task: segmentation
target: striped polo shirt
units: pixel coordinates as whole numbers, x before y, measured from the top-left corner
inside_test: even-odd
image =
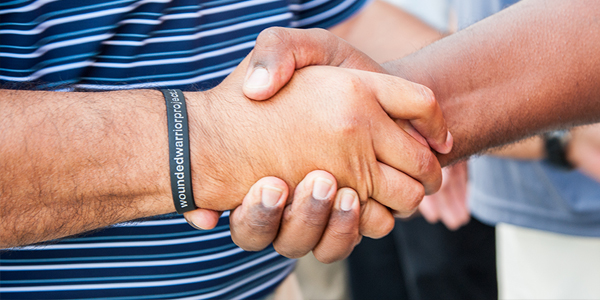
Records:
[[[0,2],[0,88],[67,90],[105,90],[143,88],[178,88],[189,91],[209,89],[220,83],[251,50],[260,31],[271,26],[296,27],[330,27],[349,17],[365,5],[366,0],[116,0],[9,0]],[[0,299],[257,299],[269,294],[294,267],[294,261],[278,255],[272,247],[258,252],[245,252],[233,243],[230,236],[228,214],[225,213],[214,230],[200,231],[192,229],[180,215],[171,214],[120,224],[72,238],[36,245],[0,251]]]

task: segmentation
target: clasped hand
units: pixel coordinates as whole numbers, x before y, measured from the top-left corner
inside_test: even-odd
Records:
[[[429,145],[440,152],[448,152],[452,142],[439,107],[428,88],[389,75],[349,69],[354,67],[381,72],[382,68],[360,52],[324,31],[272,29],[260,35],[255,49],[224,82],[200,99],[191,98],[188,102],[195,115],[200,117],[191,119],[192,128],[202,128],[201,132],[191,133],[193,142],[200,146],[192,150],[192,159],[201,171],[193,174],[197,205],[203,209],[188,213],[185,217],[206,230],[216,225],[218,214],[207,209],[220,210],[234,209],[230,215],[233,240],[245,250],[260,250],[273,242],[277,251],[288,257],[300,257],[313,250],[317,258],[326,263],[346,257],[362,236],[381,237],[393,228],[393,213],[404,215],[414,212],[424,195],[435,192],[441,184],[441,168]],[[347,68],[322,67],[304,67],[313,64],[328,64]],[[257,100],[268,99],[268,101],[250,101],[243,93]],[[287,48],[292,43],[303,47]]]

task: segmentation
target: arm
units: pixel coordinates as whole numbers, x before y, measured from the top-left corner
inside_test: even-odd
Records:
[[[566,148],[566,159],[577,169],[594,179],[600,182],[600,123],[587,126],[578,126],[570,130],[570,138]],[[496,149],[492,149],[487,153],[496,156],[514,159],[529,160],[540,160],[546,158],[546,153],[544,141],[539,135],[525,140]]]
[[[567,159],[582,172],[599,182],[600,182],[600,124],[594,124],[589,126],[583,126],[572,129],[571,132],[572,137],[567,148]]]
[[[0,90],[0,130],[1,134],[0,153],[0,206],[1,212],[0,239],[2,247],[21,245],[63,237],[124,221],[165,213],[174,212],[170,191],[166,118],[163,98],[160,92],[143,90],[119,92],[93,93],[71,93],[16,90]]]
[[[600,45],[599,3],[595,1],[549,1],[529,0],[515,5],[462,31],[448,37],[404,59],[385,65],[391,72],[431,87],[441,106],[455,140],[455,146],[451,154],[440,156],[444,164],[491,147],[557,127],[593,122],[600,119],[600,104],[597,100],[600,95],[600,54],[597,50]]]
[[[354,245],[355,239],[349,237],[359,234],[375,238],[386,235],[392,229],[394,218],[388,209],[375,201],[368,201],[361,206],[360,222],[353,217],[354,213],[343,211],[337,202],[342,198],[338,196],[353,192],[346,190],[340,190],[337,197],[331,197],[329,205],[324,205],[323,201],[315,200],[310,193],[312,172],[306,179],[308,185],[300,184],[294,193],[294,202],[286,207],[267,207],[260,204],[260,195],[252,192],[246,197],[243,206],[232,212],[231,222],[232,238],[241,247],[247,250],[260,250],[273,242],[276,250],[287,257],[299,257],[312,250],[315,256],[322,262],[328,262],[346,257]],[[329,30],[379,61],[383,61],[403,56],[441,37],[440,33],[409,14],[390,4],[380,1],[373,1],[357,15]],[[275,185],[287,193],[287,186],[271,176],[260,183]],[[401,126],[414,137],[423,139],[408,125],[404,122]],[[207,219],[203,212],[196,211],[198,223]],[[265,42],[265,38],[259,38],[256,49],[260,49]],[[335,178],[328,174],[319,173],[331,182],[335,182]],[[353,231],[360,223],[360,232]]]
[[[456,143],[451,153],[438,156],[443,166],[478,152],[551,129],[589,123],[600,120],[600,67],[600,20],[600,2],[589,0],[559,1],[525,0],[466,29],[442,39],[406,57],[383,65],[387,72],[431,87],[441,107]],[[278,36],[279,44],[265,47],[264,53],[281,53],[270,57],[258,54],[251,58],[251,68],[267,67],[271,80],[265,93],[253,93],[247,82],[244,92],[254,99],[262,99],[283,85],[295,68],[321,64],[363,69],[377,70],[378,66],[371,60],[342,41],[317,31],[297,31],[277,29],[267,33]],[[299,49],[287,49],[289,44],[302,45]]]
[[[213,90],[201,93],[186,93],[189,112],[192,176],[196,206],[218,210],[231,209],[238,206],[251,185],[260,178],[271,175],[282,177],[292,189],[311,171],[317,169],[327,170],[337,178],[340,187],[350,187],[356,190],[360,202],[372,197],[398,210],[413,210],[426,189],[438,189],[440,182],[439,165],[428,149],[397,128],[382,107],[391,115],[414,114],[414,104],[409,107],[389,100],[402,91],[412,96],[407,103],[420,98],[422,87],[388,76],[372,73],[326,68],[308,69],[298,74],[276,97],[277,101],[252,103],[240,94],[246,60],[223,83]],[[99,93],[66,93],[30,91],[2,91],[2,144],[0,154],[1,167],[2,247],[22,245],[66,236],[128,220],[174,211],[169,194],[166,131],[163,97],[156,91],[134,91]],[[441,115],[435,103],[425,101],[425,114]],[[417,158],[426,158],[427,163],[417,165],[406,163]],[[305,86],[316,87],[308,91]],[[391,181],[401,184],[392,186]]]

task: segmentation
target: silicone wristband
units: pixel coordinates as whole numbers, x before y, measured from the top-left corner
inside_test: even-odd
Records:
[[[170,169],[171,185],[173,200],[177,213],[181,214],[196,209],[193,195],[191,177],[189,138],[189,134],[185,98],[182,91],[177,89],[163,89],[162,92],[165,98],[167,113]]]

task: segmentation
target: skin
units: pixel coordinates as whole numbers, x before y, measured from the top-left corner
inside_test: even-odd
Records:
[[[443,181],[442,186],[438,192],[430,196],[426,196],[419,206],[419,211],[428,222],[433,223],[440,221],[446,225],[450,230],[456,230],[468,222],[470,218],[470,212],[466,202],[467,197],[466,193],[468,180],[467,170],[465,161],[443,169]],[[600,135],[600,124],[592,125],[576,127],[570,130],[571,137],[566,149],[567,160],[578,170],[600,183]],[[509,159],[520,160],[543,160],[546,156],[544,142],[541,136],[536,136],[498,148],[488,150],[486,154]]]
[[[329,65],[385,72],[423,84],[432,89],[448,123],[455,145],[451,153],[437,155],[444,166],[473,154],[548,130],[600,121],[600,85],[600,55],[597,50],[600,42],[600,5],[593,0],[560,1],[524,0],[502,12],[401,59],[384,64],[383,68],[343,41],[324,31],[314,30],[270,29],[262,33],[259,39],[271,40],[253,53],[247,79],[258,69],[266,70],[266,84],[257,87],[248,79],[243,92],[254,100],[266,100],[289,79],[294,70],[310,65]],[[432,148],[437,150],[437,143],[428,141]],[[417,130],[420,125],[410,122]]]
[[[574,127],[569,132],[570,138],[566,148],[566,158],[575,168],[592,178],[600,182],[600,165],[597,158],[600,151],[600,124],[593,124],[591,125]],[[543,160],[546,156],[544,142],[542,136],[536,136],[525,140],[496,149],[492,149],[486,153],[493,156],[521,160]]]
[[[262,177],[276,175],[292,188],[301,182],[305,175],[316,169],[326,170],[336,178],[338,187],[352,187],[356,192],[356,202],[371,198],[400,211],[413,211],[426,190],[436,191],[440,183],[440,165],[430,150],[399,128],[390,117],[413,119],[436,125],[438,138],[446,140],[446,129],[438,105],[424,87],[387,75],[328,67],[308,68],[297,73],[287,86],[270,102],[252,102],[243,96],[241,88],[246,72],[247,59],[221,84],[211,91],[186,93],[189,115],[192,171],[192,181],[197,206],[217,210],[232,209],[240,205],[249,188]],[[167,132],[164,100],[160,92],[140,90],[99,93],[70,93],[12,90],[0,90],[0,100],[2,142],[0,146],[1,171],[0,176],[1,206],[0,241],[3,248],[24,245],[68,236],[129,220],[173,212],[168,172]],[[305,86],[313,87],[307,95]],[[305,121],[308,114],[312,122]]]
[[[373,238],[379,238],[388,234],[393,227],[395,220],[391,210],[376,201],[370,200],[357,208],[361,219],[357,222],[352,216],[358,213],[352,211],[347,212],[339,209],[338,202],[339,196],[334,198],[335,194],[325,201],[335,201],[329,210],[322,200],[316,200],[311,194],[312,184],[299,184],[293,193],[295,202],[286,206],[268,207],[253,204],[260,202],[260,193],[249,194],[240,208],[236,209],[232,214],[236,218],[230,218],[232,237],[237,245],[248,251],[260,250],[273,243],[277,251],[284,256],[297,258],[311,251],[320,262],[328,263],[345,258],[356,244],[348,241],[359,241],[363,235]],[[329,31],[349,42],[355,47],[381,62],[406,55],[440,38],[440,33],[411,15],[386,2],[374,1],[357,15],[342,24],[329,29]],[[217,212],[200,209],[190,213],[188,220],[205,224],[211,228],[217,221]],[[263,34],[258,39],[255,54],[268,49],[270,44],[279,42],[278,37]],[[427,141],[405,120],[397,118],[396,123],[416,139],[427,145]],[[278,187],[288,193],[286,184],[274,176],[262,180],[261,184]],[[446,153],[450,150],[451,140],[448,144],[438,145],[437,151]],[[334,177],[327,173],[315,171],[320,177],[335,182]],[[342,62],[347,68],[353,68],[352,64],[360,61],[356,59]],[[264,82],[253,89],[257,91],[268,86]],[[352,189],[345,189],[344,194],[352,193]],[[296,203],[305,203],[300,208]],[[383,71],[375,67],[373,71]],[[259,215],[260,219],[252,217]]]
[[[468,179],[467,166],[466,162],[460,162],[443,169],[443,179],[442,186],[439,191],[432,195],[425,196],[419,207],[419,212],[429,223],[434,224],[441,221],[449,230],[456,230],[469,222],[470,218],[470,212],[467,203],[467,183]]]
[[[599,45],[600,25],[600,5],[592,0],[562,1],[525,0],[464,30],[442,39],[406,57],[383,64],[385,72],[423,84],[431,88],[442,109],[455,143],[452,153],[438,155],[443,166],[470,155],[550,129],[600,121],[600,87],[596,84],[600,79],[600,54],[595,51]],[[244,93],[255,101],[267,98],[298,68],[318,64],[346,67],[345,60],[360,60],[354,64],[375,71],[377,63],[363,56],[345,42],[319,30],[300,31],[291,29],[271,29],[264,35],[276,35],[280,41],[252,57],[250,68],[267,68],[270,75],[270,89],[264,89],[259,93],[245,86]],[[289,49],[286,45],[293,43],[301,49]],[[268,56],[263,53],[281,53]]]

